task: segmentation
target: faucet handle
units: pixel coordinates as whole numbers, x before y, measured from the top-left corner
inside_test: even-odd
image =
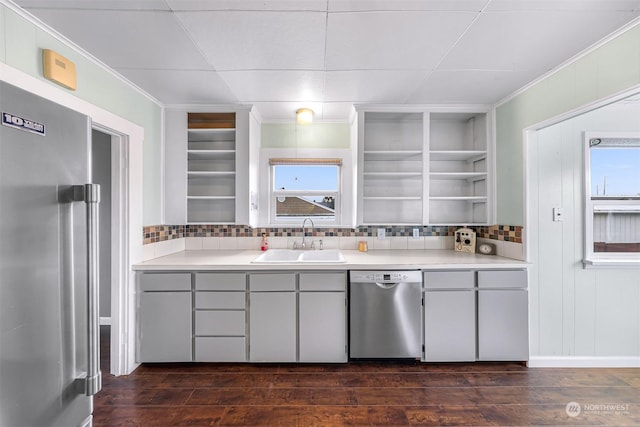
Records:
[[[312,240],[311,244],[310,249],[314,250],[315,248],[315,241]]]
[[[294,241],[293,244],[292,249],[297,249],[297,242]]]
[[[323,243],[321,238],[319,241],[319,250],[322,250],[323,248]]]

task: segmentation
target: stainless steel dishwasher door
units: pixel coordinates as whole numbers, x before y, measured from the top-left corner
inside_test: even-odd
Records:
[[[422,354],[422,297],[421,293],[422,283],[421,273],[417,271],[395,271],[391,272],[369,271],[351,271],[350,280],[350,358],[420,358]]]

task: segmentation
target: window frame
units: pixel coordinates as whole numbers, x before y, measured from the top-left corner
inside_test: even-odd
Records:
[[[316,226],[337,226],[341,225],[342,210],[342,198],[343,186],[342,182],[343,172],[343,164],[342,159],[308,158],[303,159],[273,158],[269,160],[269,189],[268,193],[269,207],[269,224],[277,227],[286,226],[299,226],[305,217],[296,218],[290,217],[279,219],[276,215],[276,198],[280,196],[289,197],[322,196],[334,196],[334,214],[333,219],[326,219],[310,216]],[[317,190],[279,190],[275,189],[275,168],[280,165],[310,166],[313,165],[329,165],[337,167],[337,190],[333,191]]]
[[[584,222],[585,226],[584,235],[584,256],[583,263],[585,268],[601,266],[630,266],[635,267],[640,266],[640,252],[594,252],[594,213],[600,211],[612,211],[616,212],[627,211],[635,212],[640,210],[640,198],[602,198],[593,200],[591,192],[591,152],[592,148],[590,142],[594,138],[625,138],[640,139],[640,132],[585,132],[583,141],[584,159]]]

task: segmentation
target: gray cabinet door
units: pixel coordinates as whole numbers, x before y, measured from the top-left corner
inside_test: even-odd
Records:
[[[445,362],[476,361],[476,323],[475,290],[470,290],[440,291],[425,292],[425,303],[424,307],[425,323],[425,361],[434,362]]]
[[[191,292],[142,292],[140,297],[139,322],[139,362],[183,362],[192,360],[192,339]]]
[[[521,361],[528,360],[528,298],[526,290],[478,290],[478,359],[487,361],[491,360],[498,361],[502,360]]]
[[[249,331],[250,337],[250,362],[296,362],[296,343],[297,339],[296,316],[296,292],[250,292],[250,327]]]
[[[346,347],[346,308],[344,292],[301,292],[299,296],[299,362],[346,362],[347,358]]]

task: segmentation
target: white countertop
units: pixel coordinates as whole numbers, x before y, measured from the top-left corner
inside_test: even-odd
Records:
[[[274,263],[270,264],[250,262],[262,253],[255,250],[188,250],[157,258],[133,265],[133,269],[139,271],[252,271],[279,270],[342,270],[398,270],[470,268],[477,269],[495,269],[524,268],[528,266],[526,262],[490,255],[458,253],[452,250],[372,250],[368,252],[361,252],[354,250],[341,250],[347,263]]]

